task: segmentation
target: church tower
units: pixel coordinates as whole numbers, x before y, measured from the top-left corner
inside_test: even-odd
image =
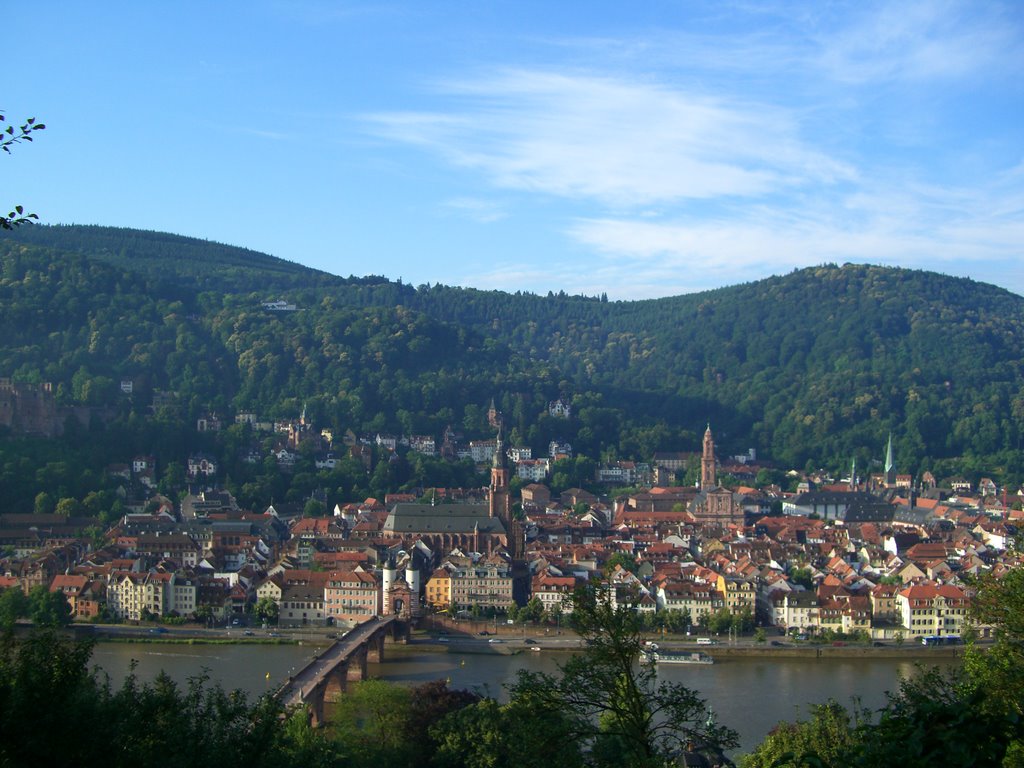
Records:
[[[499,429],[492,463],[489,502],[489,517],[499,517],[503,522],[507,522],[511,507],[509,493],[509,472],[500,427]]]
[[[716,464],[714,452],[714,441],[709,424],[703,437],[703,451],[701,461],[701,479],[700,484],[701,490],[709,490],[717,486],[716,469]]]
[[[521,559],[524,547],[524,531],[520,521],[513,519],[509,484],[510,476],[500,425],[499,428],[491,472],[491,483],[489,491],[489,516],[500,520],[505,528],[508,553],[513,560]]]
[[[884,483],[887,489],[896,487],[896,471],[894,463],[893,452],[892,435],[890,431],[888,441],[884,469]]]

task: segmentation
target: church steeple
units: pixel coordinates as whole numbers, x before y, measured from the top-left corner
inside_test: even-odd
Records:
[[[708,490],[717,486],[716,467],[714,452],[714,442],[712,433],[710,428],[710,424],[708,424],[703,440],[703,451],[701,461],[701,490]]]
[[[510,518],[511,507],[509,493],[509,474],[502,437],[502,430],[499,426],[492,463],[490,493],[489,516],[499,518],[507,525]]]
[[[893,452],[892,433],[890,432],[888,438],[887,448],[885,461],[884,480],[886,487],[891,488],[896,486],[896,473],[893,456]]]
[[[491,483],[489,491],[489,516],[500,520],[505,529],[507,536],[506,540],[509,553],[513,560],[521,558],[524,544],[522,527],[519,521],[513,519],[509,484],[510,476],[504,446],[501,427],[499,425],[491,471]]]
[[[503,424],[499,423],[494,455],[492,461],[492,478],[493,476],[493,469],[502,469],[506,468],[507,464],[505,451],[503,446],[502,433]]]

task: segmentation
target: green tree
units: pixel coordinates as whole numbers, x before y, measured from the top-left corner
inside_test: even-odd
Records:
[[[209,686],[205,676],[196,676],[183,690],[163,674],[151,683],[141,683],[131,674],[119,689],[98,680],[88,667],[92,646],[88,640],[71,640],[46,630],[18,640],[8,637],[0,640],[0,763],[6,766],[75,765],[101,765],[117,768],[152,765],[186,768],[211,760],[226,768],[275,768],[282,765],[300,765],[318,768],[339,764],[337,750],[320,734],[309,728],[308,719],[284,721],[281,707],[269,696],[251,704],[244,694]],[[67,729],[68,718],[91,724],[86,729]]]
[[[709,631],[718,634],[729,631],[734,625],[734,615],[726,608],[721,608],[709,617],[707,624]]]
[[[793,568],[789,574],[789,578],[792,583],[804,586],[807,589],[813,589],[814,587],[813,580],[810,568]]]
[[[28,616],[29,601],[20,587],[11,587],[0,592],[0,629],[9,629],[13,627],[18,619]]]
[[[35,496],[34,505],[34,510],[35,514],[49,514],[53,512],[55,507],[55,504],[51,495],[45,491],[41,491]]]
[[[162,494],[171,497],[180,489],[184,487],[186,479],[186,473],[184,465],[177,461],[170,461],[165,466],[163,474],[159,482],[158,487]]]
[[[303,517],[322,517],[326,514],[327,510],[326,506],[323,503],[316,499],[311,498],[305,503],[303,510]]]
[[[66,497],[59,500],[55,509],[56,514],[69,518],[79,515],[82,510],[81,503],[76,499],[72,497]]]
[[[561,666],[559,675],[522,671],[510,689],[512,700],[528,700],[544,708],[564,713],[574,737],[589,751],[596,764],[624,764],[641,768],[660,766],[681,753],[691,743],[712,750],[736,746],[736,732],[715,724],[704,701],[693,691],[681,685],[657,680],[655,669],[637,665],[641,646],[641,621],[634,611],[612,606],[607,590],[584,586],[572,596],[571,626],[586,642],[583,652]]]
[[[11,153],[11,147],[18,143],[25,142],[33,142],[33,132],[45,129],[45,125],[37,122],[35,118],[29,118],[17,128],[13,125],[9,125],[0,132],[0,148],[6,153]],[[38,219],[38,215],[34,213],[26,213],[21,205],[16,205],[13,210],[5,216],[0,216],[0,229],[10,230]],[[0,111],[0,123],[6,122],[6,115]]]
[[[262,597],[256,603],[253,610],[255,614],[261,621],[276,624],[279,616],[279,606],[277,602],[269,597]]]
[[[832,702],[826,709],[817,708],[810,722],[780,727],[757,749],[758,761],[744,763],[745,768],[813,766],[863,768],[894,765],[923,766],[1022,766],[1024,755],[1024,571],[1014,568],[999,578],[991,575],[979,580],[972,610],[975,620],[996,627],[996,645],[984,652],[969,646],[962,667],[944,671],[937,668],[920,670],[914,675],[901,681],[898,692],[889,695],[887,704],[876,713],[856,709],[852,718]]]
[[[408,764],[416,745],[410,744],[405,737],[410,717],[411,697],[409,689],[379,680],[364,680],[351,686],[336,705],[332,730],[335,738],[345,753],[351,755],[356,765],[391,765],[396,766]]]
[[[607,559],[605,567],[606,572],[610,573],[614,571],[616,565],[620,565],[624,569],[634,574],[637,572],[638,566],[637,560],[634,556],[624,552],[616,552]]]
[[[440,768],[546,768],[555,765],[571,768],[583,768],[584,761],[573,731],[571,719],[562,711],[525,693],[502,705],[490,698],[460,709],[430,727],[429,732],[438,748],[432,764]]]
[[[70,607],[64,595],[58,591],[50,591],[45,585],[39,585],[31,590],[28,596],[29,608],[29,615],[36,626],[53,628],[66,626],[71,622]]]
[[[517,620],[522,623],[532,622],[536,623],[542,619],[544,612],[544,606],[539,597],[533,596],[518,612]]]
[[[847,768],[848,752],[855,740],[850,715],[844,707],[833,701],[824,704],[812,706],[810,720],[803,722],[778,724],[754,751],[740,760],[740,768],[799,768],[815,766],[819,768]]]

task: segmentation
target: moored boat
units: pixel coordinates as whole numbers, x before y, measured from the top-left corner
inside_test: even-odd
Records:
[[[713,657],[701,652],[681,652],[659,651],[642,651],[640,657],[640,664],[695,664],[706,665],[715,663]]]

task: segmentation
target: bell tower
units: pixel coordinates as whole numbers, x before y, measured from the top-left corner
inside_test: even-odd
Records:
[[[500,421],[491,471],[491,482],[489,492],[489,516],[500,520],[506,531],[506,543],[509,554],[514,561],[522,557],[524,546],[524,532],[522,522],[513,518],[509,485],[510,475],[502,437]]]
[[[511,508],[509,493],[509,472],[502,439],[501,428],[499,427],[494,454],[492,462],[490,491],[489,498],[489,517],[497,517],[507,524],[508,518]]]
[[[701,479],[700,484],[701,490],[709,490],[717,486],[716,469],[716,464],[714,452],[714,442],[709,423],[703,437],[703,451],[701,461]]]

